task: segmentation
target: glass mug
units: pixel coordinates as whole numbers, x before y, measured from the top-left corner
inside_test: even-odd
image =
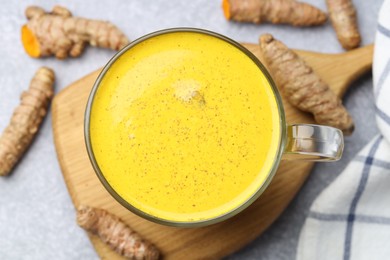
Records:
[[[101,72],[94,85],[87,104],[85,116],[85,137],[88,154],[93,167],[98,177],[106,189],[115,199],[132,212],[146,219],[162,224],[179,227],[196,227],[210,225],[227,219],[242,211],[257,199],[264,191],[270,183],[282,158],[289,160],[335,161],[340,159],[344,145],[342,132],[338,129],[332,127],[309,124],[299,124],[287,125],[282,102],[278,91],[269,73],[260,61],[249,51],[238,43],[226,37],[216,33],[200,29],[190,28],[173,28],[152,33],[135,40],[116,54],[108,63]],[[111,99],[105,104],[102,100],[113,97],[109,92],[109,84],[114,84],[114,79],[110,78],[110,69],[115,71],[118,66],[123,68],[125,64],[133,64],[130,66],[138,66],[147,59],[142,60],[137,63],[131,63],[132,55],[125,56],[132,51],[136,54],[142,46],[151,42],[157,42],[159,46],[164,46],[163,37],[191,37],[196,34],[200,39],[204,39],[205,44],[220,46],[232,46],[252,62],[265,78],[276,104],[278,130],[273,133],[276,137],[271,143],[275,148],[275,152],[269,160],[270,167],[262,175],[262,179],[253,179],[251,184],[253,189],[245,195],[238,193],[237,197],[244,196],[227,207],[211,208],[199,218],[193,218],[196,214],[178,214],[167,217],[140,204],[123,191],[129,183],[135,187],[128,189],[130,194],[133,189],[141,189],[145,185],[153,189],[148,182],[154,180],[159,177],[157,172],[154,179],[150,176],[138,177],[131,168],[132,163],[128,161],[118,161],[121,155],[133,156],[126,146],[123,151],[118,147],[123,143],[115,143],[115,128],[108,123],[100,123],[106,118],[104,112],[112,108],[118,114],[111,115],[115,119],[121,112],[114,108],[117,104]],[[157,199],[153,203],[166,200],[169,204],[169,198],[174,201],[174,197],[164,198],[161,192],[165,189],[162,184],[156,182],[156,195],[152,194]],[[119,167],[129,167],[129,174],[134,174],[130,181],[123,177],[114,177],[121,173],[114,172],[119,169],[128,169]],[[198,100],[201,105],[203,101],[197,90],[185,98]],[[124,140],[129,144],[137,137],[130,134],[128,140]],[[160,70],[155,66],[148,66],[145,70]],[[125,77],[119,69],[117,79]],[[99,88],[104,85],[99,97],[96,98]],[[217,200],[217,196],[204,203],[213,203],[213,199]],[[196,187],[188,186],[188,192],[192,191]],[[131,122],[126,122],[126,127],[131,127]],[[188,198],[182,197],[177,200],[184,201]],[[120,82],[114,87],[121,88]],[[133,196],[141,196],[140,191]],[[155,172],[160,171],[156,165]],[[192,203],[189,198],[186,204]],[[116,152],[118,157],[112,157]],[[214,52],[221,48],[216,47]],[[104,145],[111,148],[107,150]],[[133,104],[135,99],[129,103]],[[138,93],[133,95],[142,95]],[[228,202],[222,205],[228,205]]]

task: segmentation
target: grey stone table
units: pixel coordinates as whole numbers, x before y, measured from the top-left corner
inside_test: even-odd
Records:
[[[288,26],[238,24],[225,21],[220,6],[220,0],[196,0],[192,1],[166,0],[145,1],[139,0],[112,0],[56,1],[52,0],[30,1],[12,1],[0,0],[0,33],[2,40],[0,51],[0,132],[5,128],[14,108],[18,103],[20,93],[27,88],[32,76],[39,66],[45,65],[53,68],[57,75],[56,92],[88,73],[104,65],[114,53],[112,51],[88,48],[81,58],[59,61],[53,59],[33,60],[25,54],[20,41],[19,29],[25,21],[24,14],[25,7],[32,4],[38,4],[50,9],[57,2],[68,7],[74,14],[91,18],[109,20],[120,27],[132,40],[147,33],[169,27],[200,27],[221,33],[239,41],[256,42],[260,34],[270,32],[293,48],[332,53],[342,52],[330,24],[314,28],[295,28]],[[27,153],[9,178],[0,178],[0,259],[94,259],[98,258],[86,234],[75,224],[75,212],[68,193],[57,160],[53,140],[50,113],[44,122],[43,127]],[[340,172],[350,160],[377,132],[374,117],[374,108],[372,96],[372,75],[367,75],[353,84],[345,97],[345,103],[356,121],[356,130],[352,137],[347,137],[343,159],[336,163],[317,164],[308,180],[298,195],[279,219],[261,236],[245,248],[227,259],[294,259],[300,230],[313,200]],[[377,15],[382,1],[355,0],[359,16],[359,23],[364,45],[374,42]],[[325,0],[311,0],[312,4],[326,11]]]

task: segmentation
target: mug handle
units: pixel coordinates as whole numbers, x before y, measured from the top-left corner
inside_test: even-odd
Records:
[[[332,127],[319,125],[307,124],[294,124],[290,125],[287,125],[287,141],[282,159],[289,160],[321,161],[336,161],[340,159],[344,148],[343,134],[341,130]]]

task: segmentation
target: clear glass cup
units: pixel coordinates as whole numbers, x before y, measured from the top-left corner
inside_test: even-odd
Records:
[[[264,191],[270,183],[274,176],[281,160],[329,161],[336,161],[340,159],[344,148],[344,144],[342,131],[333,127],[310,124],[294,124],[290,125],[286,123],[285,113],[280,95],[271,76],[263,64],[258,60],[256,56],[240,44],[229,38],[220,34],[202,29],[190,28],[173,28],[159,31],[149,34],[138,39],[129,44],[116,54],[113,57],[102,70],[95,83],[90,94],[85,113],[84,131],[87,151],[93,167],[99,179],[110,194],[120,203],[132,212],[144,218],[160,224],[181,227],[197,227],[210,225],[227,219],[239,213],[255,201]],[[90,122],[91,110],[95,94],[104,76],[111,66],[121,55],[134,46],[147,39],[163,34],[174,32],[193,32],[205,34],[221,39],[235,46],[253,60],[253,61],[266,77],[270,84],[277,102],[280,118],[279,148],[273,162],[273,166],[264,182],[259,187],[257,191],[246,201],[242,204],[229,212],[217,217],[205,220],[189,222],[179,222],[162,219],[151,215],[144,212],[135,207],[121,197],[111,186],[104,176],[98,165],[92,148],[90,134]]]

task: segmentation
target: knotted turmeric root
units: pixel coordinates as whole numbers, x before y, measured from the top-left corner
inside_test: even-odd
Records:
[[[260,37],[260,45],[262,53],[272,76],[278,86],[291,104],[304,111],[311,112],[318,123],[335,127],[341,129],[346,135],[350,135],[354,129],[354,124],[352,119],[348,112],[343,106],[341,100],[331,91],[329,87],[296,53],[289,49],[282,43],[269,34],[265,34]]]
[[[234,20],[240,22],[249,22],[259,24],[264,22],[268,22],[276,24],[283,23],[290,24],[296,26],[310,26],[323,24],[328,19],[325,13],[315,7],[305,3],[297,2],[293,0],[223,0],[222,5],[225,16],[227,20]]]
[[[108,245],[119,254],[129,259],[144,260],[155,260],[159,258],[159,252],[155,246],[144,240],[117,217],[102,209],[93,208],[86,206],[82,206],[78,209],[77,220],[79,226],[90,232],[99,236],[102,241]]]
[[[343,47],[343,48],[347,50],[355,48],[360,45],[361,39],[358,28],[357,21],[356,11],[351,0],[327,0],[327,5],[330,15],[330,19],[335,30],[339,41]]]
[[[15,110],[8,126],[0,137],[0,176],[8,175],[21,157],[33,139],[38,130],[41,123],[46,114],[49,103],[53,95],[54,72],[50,69],[42,66],[36,73],[31,82],[28,90],[22,93],[21,98],[21,103]]]
[[[66,8],[56,5],[50,13],[45,12],[42,8],[35,6],[31,6],[26,9],[25,15],[29,21],[21,28],[21,37],[24,48],[28,55],[35,58],[50,56],[54,55],[57,59],[64,59],[69,56],[74,57],[80,56],[87,44],[94,46],[119,50],[130,42],[125,35],[115,26],[109,22],[105,21],[91,20],[72,16],[71,12]]]

